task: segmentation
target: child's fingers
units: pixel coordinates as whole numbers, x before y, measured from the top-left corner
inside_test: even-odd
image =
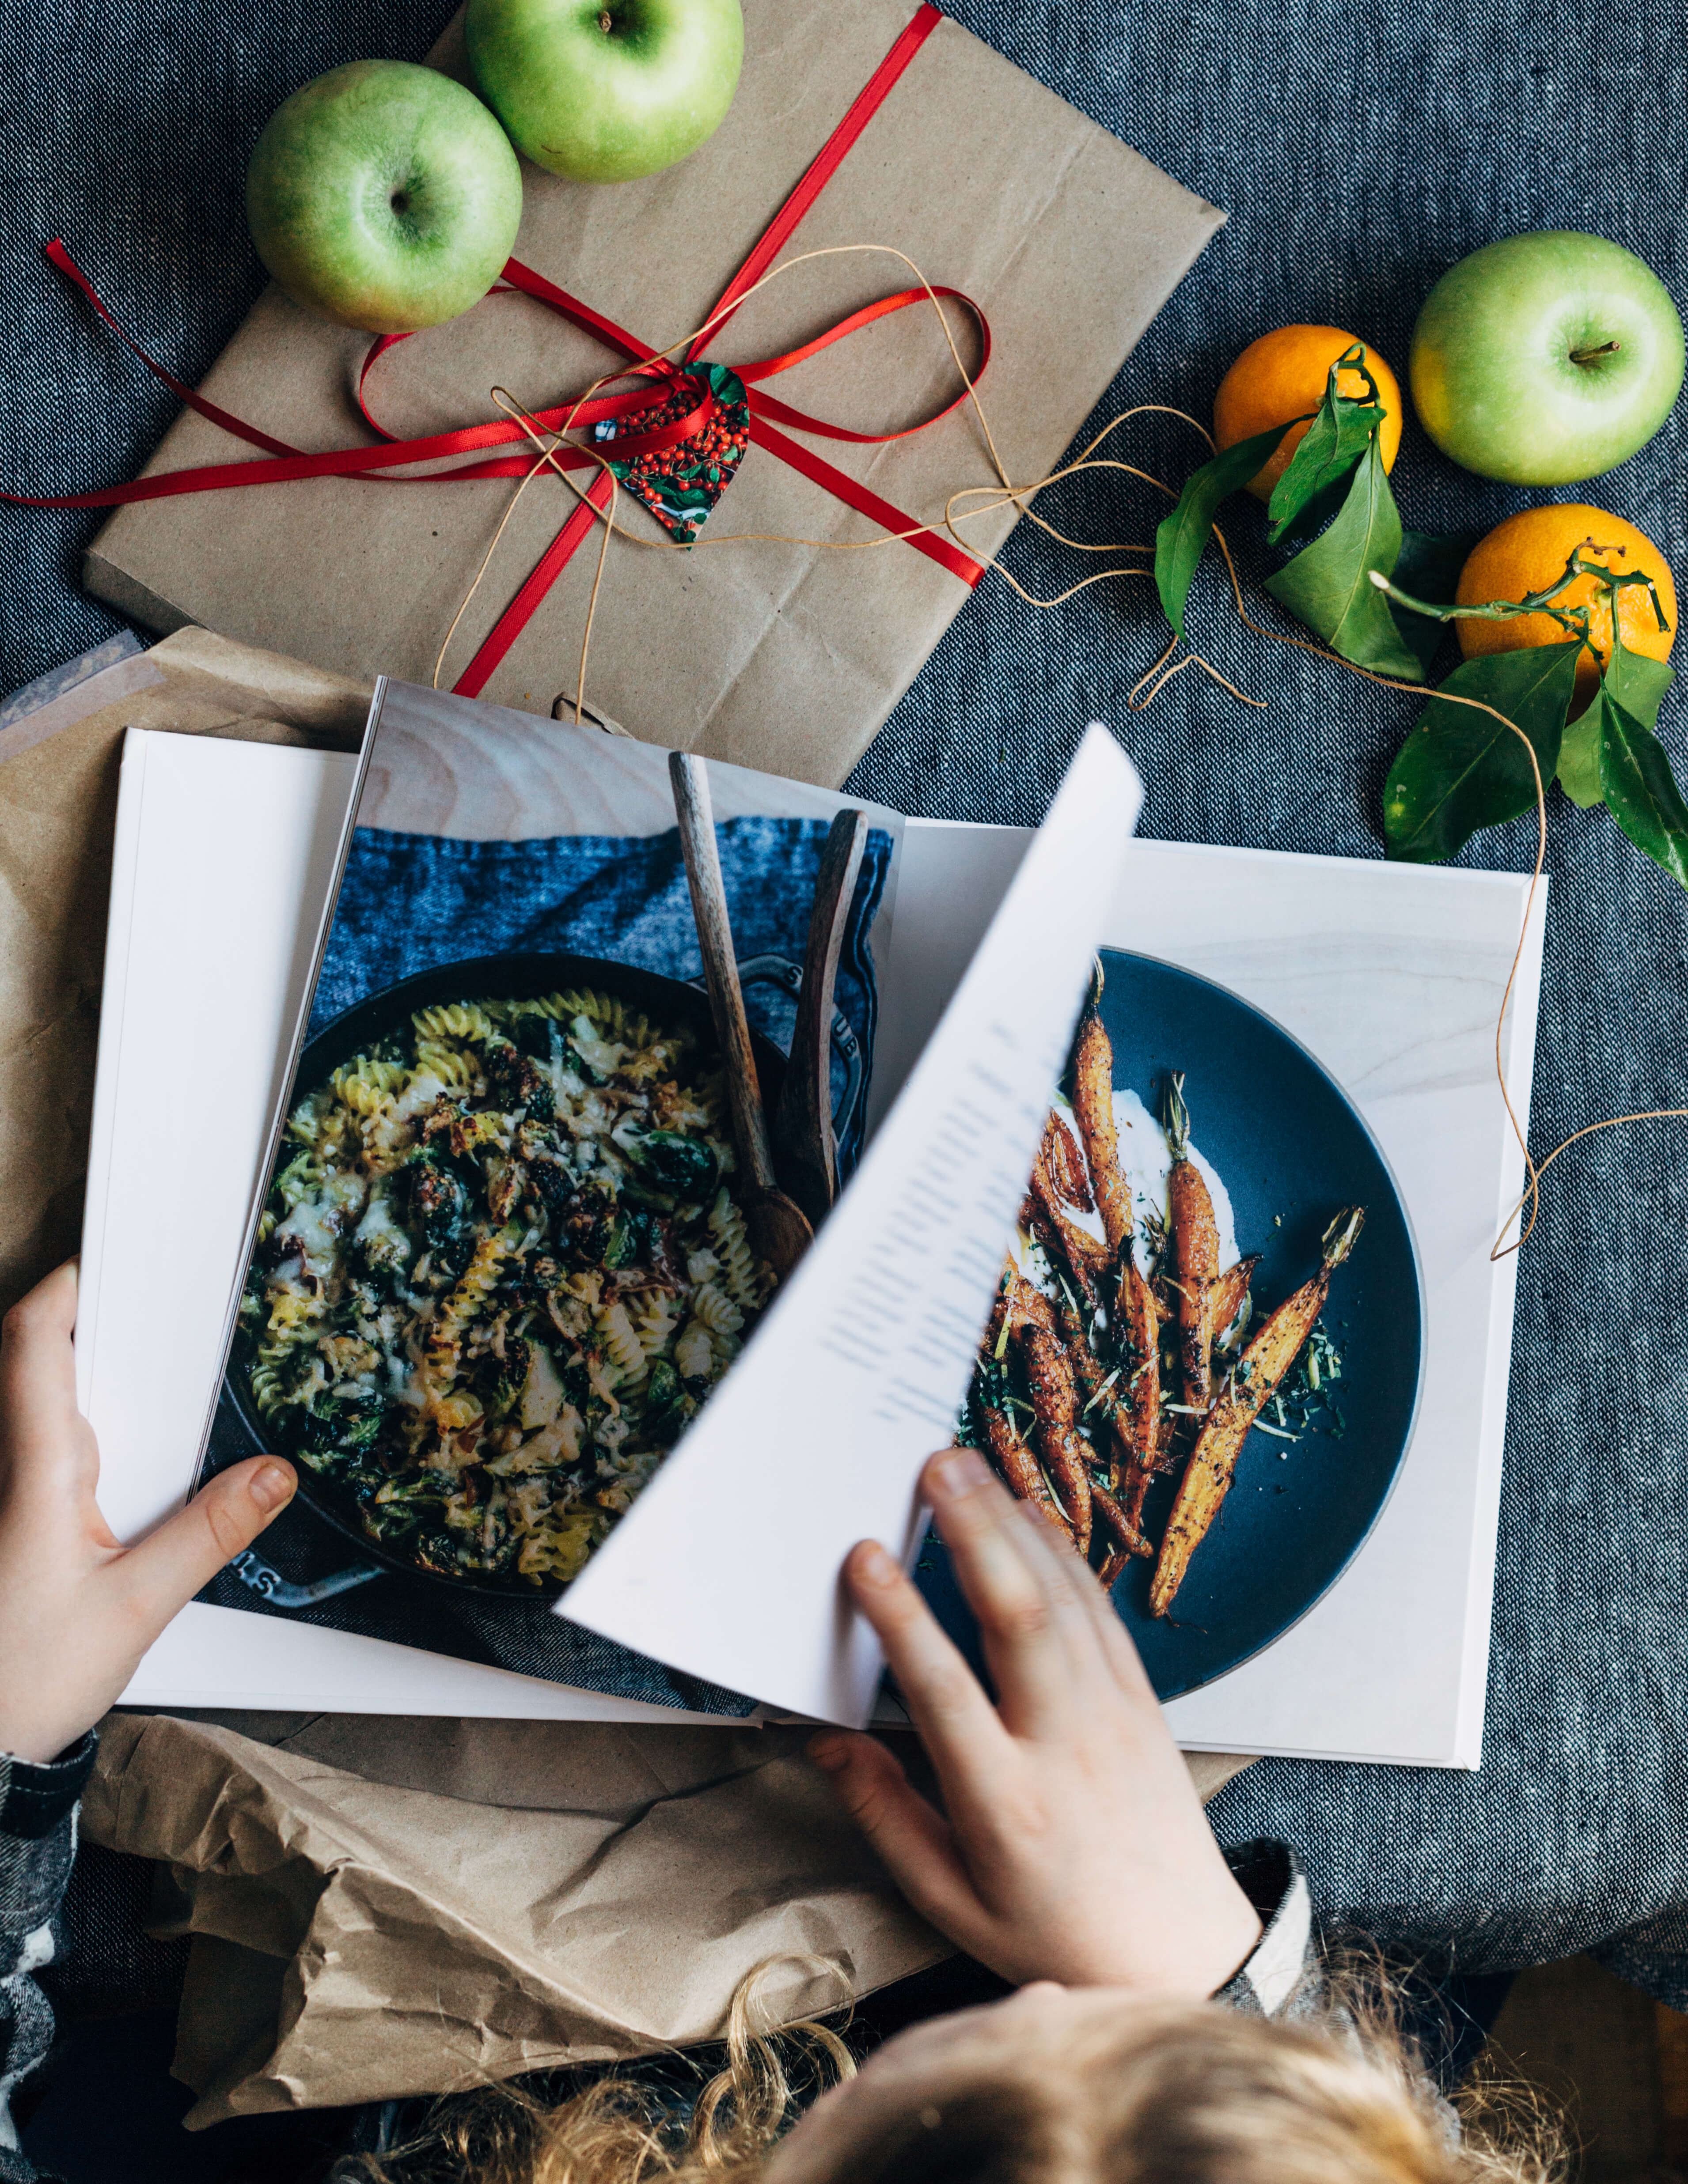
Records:
[[[844,1573],[852,1599],[879,1638],[910,1715],[949,1798],[953,1787],[1000,1767],[1009,1755],[1009,1741],[1001,1719],[964,1658],[942,1630],[925,1602],[896,1561],[877,1542],[864,1541],[847,1557]]]
[[[88,1444],[77,1429],[73,1334],[76,1311],[77,1268],[74,1260],[56,1269],[9,1310],[0,1329],[0,1415],[4,1418],[8,1488],[31,1493],[39,1488],[62,1498],[68,1475],[82,1471]]]
[[[1037,1512],[1026,1504],[1015,1503],[1015,1510],[1031,1537],[1028,1551],[1036,1558],[1048,1557],[1060,1575],[1069,1580],[1075,1605],[1082,1612],[1099,1650],[1102,1667],[1129,1700],[1154,1706],[1158,1704],[1134,1644],[1106,1594],[1071,1546]]]
[[[934,1457],[923,1473],[922,1492],[932,1507],[961,1589],[979,1624],[1004,1722],[1015,1735],[1055,1735],[1075,1720],[1076,1663],[1071,1643],[1076,1624],[1094,1651],[1076,1600],[1064,1599],[1054,1553],[1032,1554],[1014,1502],[995,1480],[975,1451],[958,1449]]]
[[[271,1456],[249,1460],[218,1474],[190,1502],[120,1560],[120,1580],[142,1625],[155,1635],[235,1555],[249,1546],[292,1497],[298,1482],[291,1466]]]
[[[808,1755],[828,1773],[841,1802],[869,1841],[901,1892],[919,1912],[958,1941],[975,1930],[983,1914],[976,1896],[957,1853],[949,1826],[929,1802],[912,1787],[897,1756],[870,1736],[826,1730],[810,1741]]]

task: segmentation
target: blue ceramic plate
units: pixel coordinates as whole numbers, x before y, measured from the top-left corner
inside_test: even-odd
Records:
[[[1133,1562],[1112,1596],[1163,1700],[1196,1689],[1260,1652],[1305,1613],[1336,1581],[1367,1537],[1386,1502],[1411,1438],[1421,1381],[1423,1312],[1420,1269],[1407,1216],[1382,1152],[1347,1096],[1310,1053],[1266,1016],[1214,983],[1153,959],[1104,950],[1101,1012],[1114,1047],[1115,1089],[1132,1090],[1156,1114],[1168,1073],[1183,1070],[1196,1148],[1216,1166],[1231,1195],[1239,1251],[1263,1254],[1253,1285],[1256,1323],[1316,1270],[1321,1233],[1341,1206],[1362,1204],[1367,1224],[1350,1260],[1336,1272],[1322,1323],[1341,1355],[1343,1375],[1333,1393],[1341,1423],[1326,1414],[1294,1445],[1252,1431],[1241,1455],[1233,1484],[1166,1617],[1148,1613],[1149,1563]],[[920,1584],[942,1619],[977,1662],[976,1635],[942,1550],[931,1541],[921,1557]],[[1160,1542],[1175,1485],[1166,1479],[1153,1487],[1145,1512],[1148,1536]]]

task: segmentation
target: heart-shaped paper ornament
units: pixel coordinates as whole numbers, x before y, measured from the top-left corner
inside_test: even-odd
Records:
[[[670,392],[657,404],[596,426],[595,438],[616,476],[681,543],[691,544],[731,478],[747,447],[750,416],[742,382],[729,368],[716,364],[683,372],[670,382]],[[696,409],[707,393],[715,397],[715,413],[695,432],[669,447],[619,462],[612,452],[615,440],[653,432]]]

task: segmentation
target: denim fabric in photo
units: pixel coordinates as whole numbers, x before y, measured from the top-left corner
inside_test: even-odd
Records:
[[[310,1035],[354,1005],[416,973],[480,956],[553,951],[604,959],[688,983],[702,981],[701,955],[678,829],[646,837],[572,836],[518,841],[466,840],[356,827],[311,1010]],[[810,911],[829,829],[824,821],[748,816],[718,824],[717,838],[736,957],[748,971],[745,995],[747,1017],[782,1052],[788,1051],[795,1018],[795,981],[804,960]],[[861,1067],[852,1072],[836,1039],[832,1059],[835,1109],[848,1089],[849,1112],[840,1115],[840,1165],[847,1173],[858,1150],[877,1018],[877,981],[869,942],[891,871],[894,844],[884,829],[870,828],[841,950],[834,1004],[852,1033]],[[791,973],[784,984],[755,971],[769,958]]]
[[[1688,1139],[1668,1124],[1608,1134],[1580,1145],[1549,1174],[1542,1220],[1520,1261],[1484,1758],[1479,1774],[1272,1761],[1238,1777],[1215,1808],[1227,1840],[1277,1835],[1297,1846],[1322,1908],[1405,1947],[1450,1953],[1476,1973],[1593,1948],[1665,2001],[1688,2005],[1688,1615],[1684,1614],[1688,1431]],[[1334,324],[1372,343],[1404,379],[1416,310],[1442,270],[1478,245],[1534,226],[1592,230],[1638,251],[1688,306],[1688,17],[1632,0],[1496,0],[1479,9],[1352,7],[1327,0],[943,0],[947,13],[1227,214],[1227,222],[1140,342],[1077,443],[1128,404],[1163,403],[1206,423],[1219,378],[1249,340],[1292,320]],[[43,242],[62,233],[126,326],[190,382],[200,377],[263,285],[242,214],[244,167],[256,134],[282,96],[331,64],[376,53],[420,59],[451,14],[454,1],[81,0],[0,12],[0,76],[12,87],[0,237],[7,398],[0,405],[0,482],[42,493],[134,475],[174,415],[174,401],[40,263]],[[1087,719],[1109,721],[1145,777],[1144,831],[1160,838],[1377,857],[1380,783],[1417,704],[1242,627],[1212,555],[1190,597],[1192,640],[1259,708],[1238,703],[1193,667],[1143,712],[1130,697],[1166,636],[1143,579],[1094,585],[1058,610],[1039,611],[987,573],[852,777],[852,789],[911,812],[1005,823],[1037,820]],[[1605,1114],[1685,1102],[1688,898],[1593,811],[1552,796],[1547,950],[1531,1131],[1538,1150]],[[115,632],[119,619],[77,590],[78,556],[101,515],[5,511],[0,529],[0,690],[14,688]],[[1563,492],[1627,515],[1688,572],[1682,406],[1657,440],[1613,474]],[[1394,479],[1406,522],[1428,531],[1483,531],[1532,497],[1453,470],[1410,420]],[[1042,496],[1038,513],[1080,538],[1147,541],[1166,503],[1110,470]],[[1176,482],[1205,451],[1189,426],[1140,418],[1102,449]],[[1027,590],[1048,599],[1095,567],[1022,524],[1003,560]],[[1258,591],[1266,564],[1259,511],[1240,499],[1224,519],[1257,620],[1280,627]],[[1528,820],[1478,836],[1462,864],[1527,869],[1534,829]],[[1688,760],[1688,706],[1668,693],[1658,726],[1680,770]],[[579,632],[556,627],[558,660],[578,655]]]

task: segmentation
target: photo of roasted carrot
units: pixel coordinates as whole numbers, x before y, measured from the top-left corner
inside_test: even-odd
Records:
[[[1072,1108],[1081,1132],[1090,1170],[1095,1207],[1101,1217],[1105,1241],[1110,1253],[1117,1253],[1130,1239],[1134,1225],[1130,1191],[1119,1167],[1117,1129],[1114,1111],[1114,1059],[1111,1042],[1093,1000],[1081,1022],[1072,1061]]]
[[[1349,1256],[1363,1225],[1364,1208],[1352,1207],[1339,1213],[1323,1233],[1320,1270],[1271,1314],[1245,1350],[1221,1398],[1207,1415],[1177,1492],[1150,1586],[1149,1611],[1156,1617],[1165,1615],[1185,1578],[1193,1554],[1210,1529],[1231,1484],[1248,1433],[1310,1339],[1327,1300],[1333,1273]]]
[[[1030,1446],[1017,1438],[1007,1418],[999,1411],[982,1407],[981,1413],[989,1452],[1017,1496],[1037,1507],[1070,1540],[1073,1530],[1047,1483]]]
[[[1190,1114],[1183,1096],[1184,1073],[1177,1071],[1171,1078],[1165,1105],[1165,1129],[1173,1162],[1168,1185],[1172,1286],[1175,1290],[1182,1373],[1187,1401],[1205,1408],[1211,1396],[1210,1361],[1215,1331],[1213,1288],[1219,1273],[1219,1239],[1211,1197],[1206,1183],[1189,1154]]]
[[[1210,1323],[1212,1340],[1217,1343],[1233,1325],[1247,1299],[1255,1272],[1260,1262],[1260,1254],[1254,1254],[1239,1260],[1216,1277],[1210,1299]]]
[[[1043,1465],[1070,1525],[1079,1553],[1087,1554],[1092,1534],[1092,1481],[1087,1466],[1093,1451],[1076,1430],[1078,1404],[1074,1372],[1059,1340],[1050,1301],[1021,1278],[1016,1283],[1009,1310],[1023,1350],[1027,1384],[1036,1418],[1037,1443]]]
[[[957,1439],[981,1451],[1010,1490],[1063,1529],[1131,1633],[1163,1698],[1199,1686],[1274,1641],[1343,1571],[1408,1452],[1423,1351],[1423,1291],[1405,1208],[1362,1115],[1306,1048],[1234,994],[1172,963],[1104,949],[1048,1106],[1006,1253],[995,1307],[956,1422]]]

